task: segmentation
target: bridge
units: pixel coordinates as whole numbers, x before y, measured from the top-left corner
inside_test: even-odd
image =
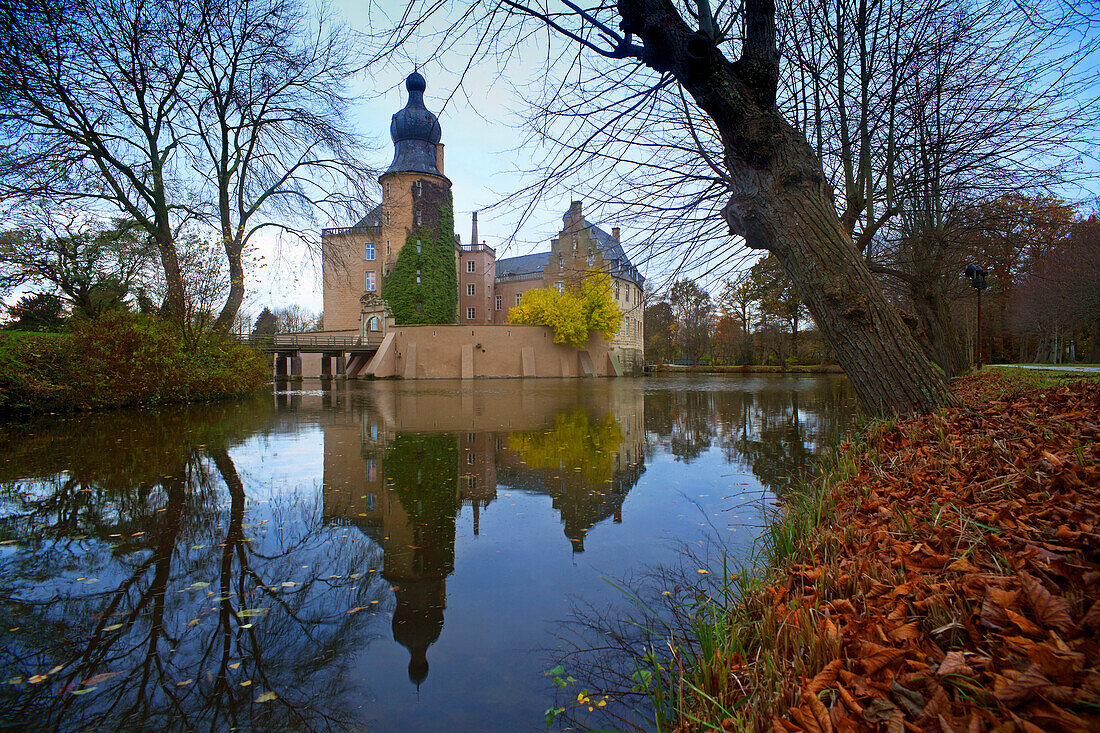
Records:
[[[318,332],[265,335],[250,334],[237,336],[237,340],[258,350],[273,355],[275,359],[275,377],[279,379],[302,377],[301,354],[306,353],[321,354],[321,376],[354,377],[363,369],[378,350],[383,340],[382,334],[372,335],[365,338],[354,332],[330,333]]]

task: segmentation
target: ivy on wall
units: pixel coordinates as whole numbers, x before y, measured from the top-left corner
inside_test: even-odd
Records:
[[[441,190],[436,202],[427,201],[425,205],[430,208],[432,203],[437,203],[438,217],[430,215],[435,212],[428,211],[423,224],[412,229],[399,253],[392,271],[382,284],[382,296],[387,302],[398,325],[431,324],[455,324],[458,299],[458,284],[456,268],[453,204],[450,192]]]

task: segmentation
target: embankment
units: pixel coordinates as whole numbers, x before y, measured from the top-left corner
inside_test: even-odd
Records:
[[[1100,729],[1100,381],[1068,381],[1058,375],[1005,370],[962,378],[954,384],[962,406],[906,421],[878,423],[837,450],[824,474],[788,498],[766,536],[767,568],[732,575],[725,582],[738,599],[718,608],[713,603],[699,612],[699,626],[709,634],[706,652],[683,650],[678,668],[665,671],[663,700],[675,730],[881,731],[1083,731]]]

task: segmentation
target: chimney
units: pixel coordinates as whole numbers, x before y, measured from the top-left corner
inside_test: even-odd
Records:
[[[620,242],[620,233],[621,231],[619,227],[612,227],[612,237],[616,242]]]
[[[438,142],[435,146],[436,168],[440,175],[444,175],[444,145]]]
[[[478,238],[478,224],[477,211],[472,212],[472,224],[471,245],[475,246],[479,244],[480,242]]]
[[[570,205],[569,217],[574,224],[579,226],[580,222],[583,220],[582,209],[582,201],[572,201]]]

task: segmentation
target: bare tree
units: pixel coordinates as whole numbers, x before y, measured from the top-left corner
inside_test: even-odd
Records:
[[[746,0],[743,6],[721,3],[713,15],[709,3],[674,4],[671,0],[627,0],[585,8],[564,0],[561,8],[504,0],[479,6],[490,9],[475,18],[481,38],[501,31],[511,40],[528,28],[519,21],[528,18],[557,31],[550,48],[556,60],[564,37],[573,54],[561,86],[578,84],[588,103],[575,106],[569,121],[586,131],[570,135],[563,162],[597,163],[615,155],[615,147],[599,152],[612,129],[613,139],[630,146],[628,132],[651,123],[653,145],[640,138],[632,160],[609,162],[607,169],[617,176],[639,159],[665,193],[653,199],[653,210],[672,210],[672,217],[705,219],[711,228],[722,222],[751,249],[766,250],[777,257],[849,376],[864,406],[870,411],[908,413],[927,410],[950,399],[944,377],[935,370],[892,305],[885,299],[840,217],[819,156],[779,106],[780,55],[777,43],[775,5],[769,0]],[[599,76],[608,96],[592,94],[582,81]],[[715,259],[729,252],[729,240],[712,240]],[[668,144],[660,137],[675,124],[680,133]],[[724,200],[721,218],[705,203]],[[408,12],[409,23],[423,23],[424,13]],[[585,65],[588,57],[601,59],[598,67]]]
[[[314,16],[295,0],[253,0],[224,4],[187,0],[120,0],[73,4],[55,0],[25,0],[4,5],[0,42],[0,198],[11,201],[33,196],[121,210],[149,234],[159,250],[166,288],[162,314],[182,325],[186,306],[176,242],[187,225],[200,221],[216,228],[222,238],[231,282],[215,328],[227,332],[245,294],[243,255],[256,232],[269,226],[306,234],[306,223],[345,205],[361,206],[368,171],[358,163],[360,140],[348,127],[346,86],[363,65],[344,30]]]

